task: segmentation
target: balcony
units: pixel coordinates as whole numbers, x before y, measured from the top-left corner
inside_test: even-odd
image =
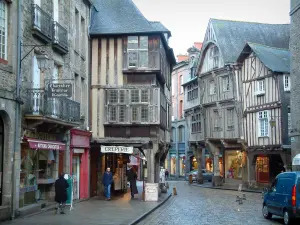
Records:
[[[80,103],[74,101],[63,97],[57,98],[48,98],[45,89],[28,89],[27,100],[25,111],[25,119],[33,119],[38,120],[36,119],[46,120],[51,123],[52,122],[64,124],[64,123],[71,124],[76,124],[80,123]]]
[[[105,124],[130,125],[160,125],[160,88],[142,87],[133,87],[129,88],[125,87],[116,89],[117,88],[105,89],[106,104],[105,105]]]
[[[51,15],[50,15],[39,7],[38,5],[34,4],[32,7],[32,22],[33,26],[32,28],[33,36],[34,36],[42,41],[42,42],[47,43],[51,42],[52,40],[52,29],[53,31],[52,23],[52,19]]]
[[[67,29],[66,29],[57,22],[55,20],[53,23],[53,48],[59,52],[59,53],[64,54],[68,53],[68,33]]]

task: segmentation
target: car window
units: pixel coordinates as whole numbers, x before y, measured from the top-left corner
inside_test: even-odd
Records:
[[[202,170],[202,173],[206,173],[206,171],[204,170]]]
[[[272,192],[276,192],[276,186],[278,181],[277,177],[273,182],[271,186],[271,190]]]

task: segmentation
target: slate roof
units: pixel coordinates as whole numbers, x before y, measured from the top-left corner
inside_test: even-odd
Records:
[[[171,37],[171,33],[170,30],[167,29],[161,22],[155,21],[150,21],[151,24],[153,28],[159,32],[169,33],[168,34],[168,36]]]
[[[245,56],[245,51],[248,56],[250,54],[249,50],[251,49],[257,56],[264,65],[272,71],[274,72],[283,73],[290,73],[290,53],[288,49],[286,49],[276,48],[259,44],[255,43],[247,43],[243,50],[243,51],[238,59],[241,62]]]
[[[166,32],[170,32],[161,23],[157,22],[151,22],[147,20],[136,6],[131,0],[95,0],[92,9],[91,15],[90,30],[90,35],[101,35],[124,34],[153,33]]]
[[[289,49],[289,44],[290,28],[289,24],[268,24],[249,22],[232,21],[226,20],[210,19],[211,23],[213,27],[220,50],[222,54],[223,58],[225,64],[230,63],[235,63],[241,51],[247,42],[257,43],[273,47]]]

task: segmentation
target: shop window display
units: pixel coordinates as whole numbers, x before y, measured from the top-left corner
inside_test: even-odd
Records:
[[[242,153],[240,151],[236,151],[236,153],[228,155],[227,154],[227,159],[229,167],[229,169],[227,171],[227,178],[241,179],[242,177]]]
[[[49,181],[45,183],[52,183],[54,182],[53,173],[55,159],[53,151],[49,150],[33,150],[25,148],[21,150],[21,159],[20,182],[20,207],[35,203],[42,198],[41,193],[40,187],[38,185],[45,182],[45,180]]]

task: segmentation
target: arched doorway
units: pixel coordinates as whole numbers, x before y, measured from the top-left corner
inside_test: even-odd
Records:
[[[0,207],[2,204],[2,195],[3,189],[2,191],[3,183],[3,165],[4,149],[4,124],[2,119],[0,115]]]

